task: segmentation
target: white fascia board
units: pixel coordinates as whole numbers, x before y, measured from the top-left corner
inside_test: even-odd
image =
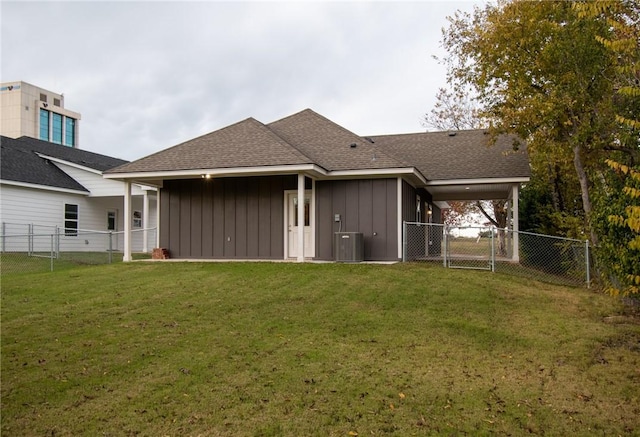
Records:
[[[146,191],[157,192],[157,188],[155,187],[142,184],[133,184],[140,188],[142,191]]]
[[[195,177],[208,174],[212,177],[254,175],[252,176],[281,174],[293,174],[301,172],[314,172],[326,175],[326,171],[320,167],[313,164],[305,164],[301,165],[294,165],[272,166],[250,167],[204,169],[174,170],[167,171],[147,172],[115,173],[107,173],[102,176],[107,179],[131,179],[141,181],[145,179],[161,179],[166,178],[175,179],[183,177]]]
[[[65,188],[42,185],[16,181],[4,180],[0,179],[0,184],[27,188],[58,192],[88,196],[89,196],[89,192],[82,191],[70,189]]]
[[[493,178],[471,179],[462,179],[440,180],[434,180],[426,182],[426,186],[458,185],[466,185],[489,184],[523,183],[529,182],[530,178],[528,177],[516,177],[514,178]]]
[[[197,177],[204,175],[208,175],[213,178],[219,177],[240,176],[246,175],[253,176],[283,174],[295,174],[307,172],[308,176],[320,178],[373,177],[412,176],[417,178],[421,183],[426,184],[426,180],[414,167],[404,168],[395,168],[328,171],[316,164],[305,164],[301,165],[293,165],[250,167],[205,169],[176,170],[152,172],[107,173],[102,176],[107,179],[117,179],[121,180],[130,179],[144,185],[144,180],[161,179],[171,179]]]
[[[99,175],[102,175],[102,171],[88,167],[64,160],[59,158],[51,157],[47,155],[41,154],[36,152],[37,155],[42,158],[57,163],[65,165],[83,170],[92,173]]]
[[[395,168],[373,169],[351,170],[339,170],[328,172],[326,176],[335,177],[347,177],[351,176],[356,177],[379,176],[388,176],[409,175],[417,177],[422,183],[427,183],[426,179],[414,168],[410,167],[411,168]]]

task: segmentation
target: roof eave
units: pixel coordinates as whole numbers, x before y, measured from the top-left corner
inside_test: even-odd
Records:
[[[107,172],[102,175],[107,179],[133,181],[144,184],[144,181],[159,181],[167,179],[185,179],[203,177],[219,178],[224,177],[253,176],[265,176],[304,173],[311,177],[319,179],[382,177],[405,177],[413,179],[418,185],[425,185],[427,181],[421,173],[413,167],[399,168],[365,169],[341,170],[329,171],[315,164],[292,165],[225,168],[220,168],[159,171],[139,172]],[[158,182],[153,185],[159,186]]]
[[[61,187],[39,184],[17,181],[2,179],[0,179],[0,184],[35,189],[50,191],[88,196],[90,195],[90,191],[84,191]]]
[[[212,177],[256,176],[283,174],[293,174],[303,172],[316,172],[320,174],[325,174],[326,170],[314,164],[298,164],[294,165],[263,166],[249,167],[217,168],[186,169],[182,170],[143,171],[133,172],[104,172],[103,177],[107,179],[144,181],[146,180],[181,179],[202,177],[208,175]]]
[[[525,183],[530,181],[530,176],[519,176],[521,177],[483,178],[457,179],[449,179],[431,180],[427,181],[425,185],[430,186],[453,185],[463,185],[486,184],[493,184],[516,183]]]
[[[57,163],[65,165],[85,171],[99,175],[103,172],[95,168],[82,165],[63,159],[54,157],[44,154],[37,152],[35,152],[37,156],[55,163]]]

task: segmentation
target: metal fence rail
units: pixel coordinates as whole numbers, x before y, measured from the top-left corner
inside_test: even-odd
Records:
[[[403,226],[403,261],[437,262],[448,268],[462,268],[487,270],[529,277],[550,282],[571,285],[590,286],[590,249],[588,241],[565,238],[525,232],[515,232],[509,229],[498,229],[494,227],[475,227],[447,226],[440,224],[405,222]]]
[[[25,273],[43,271],[51,271],[81,265],[109,264],[115,262],[122,261],[123,232],[83,230],[74,230],[72,234],[58,228],[48,229],[35,225],[2,223],[3,232],[0,236],[0,274]],[[136,242],[138,253],[149,253],[156,242],[156,228],[133,229],[133,238]],[[143,251],[144,241],[148,243],[147,251]],[[41,232],[53,229],[56,232]]]

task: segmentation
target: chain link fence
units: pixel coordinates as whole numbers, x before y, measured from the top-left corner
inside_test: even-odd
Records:
[[[539,280],[565,285],[590,286],[591,263],[589,242],[526,232],[517,232],[507,229],[498,229],[494,227],[474,227],[450,226],[435,224],[405,222],[403,226],[403,261],[415,261],[439,263],[448,268],[457,268],[486,270],[533,278]]]
[[[123,256],[124,238],[124,232],[81,230],[66,230],[53,226],[44,226],[28,224],[2,223],[0,237],[0,274],[28,273],[59,270],[82,265],[89,265],[108,264],[122,261]],[[148,258],[156,240],[156,228],[132,229],[132,246],[135,258]]]

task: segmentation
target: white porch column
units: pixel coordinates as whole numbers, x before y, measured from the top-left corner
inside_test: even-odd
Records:
[[[148,226],[149,220],[148,222],[149,216],[149,199],[148,190],[143,190],[143,214],[142,218],[143,230],[143,252],[145,253],[149,252],[148,247]]]
[[[403,257],[403,208],[403,189],[402,178],[398,176],[397,181],[397,247],[397,252],[398,258],[400,261]]]
[[[512,188],[511,211],[512,209],[512,221],[513,237],[512,241],[513,245],[513,251],[512,260],[515,262],[519,262],[519,222],[519,212],[518,214],[519,206],[519,184],[514,184]]]
[[[157,248],[161,247],[160,244],[160,193],[161,189],[159,186],[156,190],[156,236],[155,247]]]
[[[298,179],[297,196],[298,200],[297,205],[297,215],[298,219],[297,228],[297,262],[304,262],[305,259],[304,254],[305,247],[304,240],[304,215],[305,203],[304,205],[305,197],[305,176],[302,174],[298,174]]]
[[[124,180],[124,215],[123,219],[124,225],[124,244],[123,261],[126,262],[131,261],[131,216],[132,206],[131,185],[130,181]]]
[[[311,243],[311,250],[313,254],[312,256],[315,257],[316,255],[316,242],[315,244],[316,236],[316,224],[315,220],[316,212],[315,208],[316,202],[316,192],[315,179],[311,179],[312,188],[311,188],[310,211],[310,221]]]

